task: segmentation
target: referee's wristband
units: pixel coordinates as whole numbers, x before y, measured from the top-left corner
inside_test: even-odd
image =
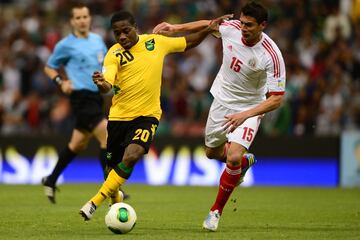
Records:
[[[52,78],[53,82],[59,86],[61,85],[63,81],[60,76],[61,75],[56,75],[53,79]]]

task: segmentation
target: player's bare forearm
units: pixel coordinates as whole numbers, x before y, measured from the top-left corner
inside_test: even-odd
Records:
[[[165,22],[163,22],[154,27],[153,32],[155,34],[160,34],[171,35],[171,33],[187,32],[191,32],[200,30],[208,26],[210,22],[210,20],[200,20],[198,21],[180,24],[172,24]]]
[[[98,87],[100,92],[105,94],[106,93],[107,93],[112,89],[112,85],[105,81],[106,82],[104,82],[101,84],[97,85]]]
[[[94,72],[92,76],[93,82],[96,84],[98,88],[101,93],[107,93],[112,89],[112,85],[106,81],[102,73],[98,72]]]
[[[280,107],[281,104],[283,100],[283,95],[272,95],[263,102],[255,107],[245,111],[233,114],[226,115],[225,118],[226,120],[224,124],[226,129],[230,132],[232,132],[239,126],[247,119],[251,117],[258,116],[276,109],[276,108]]]
[[[192,22],[179,24],[172,24],[165,22],[163,22],[154,27],[153,32],[155,34],[159,34],[172,35],[172,33],[191,32],[201,31],[210,25],[212,21],[222,22],[222,21],[233,17],[233,14],[227,14],[213,20],[200,20]]]
[[[210,21],[211,20],[201,20],[193,22],[192,22],[180,24],[175,24],[176,31],[179,32],[189,32],[197,31],[203,29],[209,25]]]
[[[271,95],[270,97],[265,100],[265,101],[253,108],[246,111],[244,112],[248,112],[249,117],[251,117],[264,114],[265,113],[272,111],[280,107],[284,97],[284,95]]]
[[[187,45],[186,49],[188,49],[192,48],[196,46],[210,33],[211,33],[215,32],[219,30],[219,26],[224,20],[229,18],[229,17],[233,15],[226,15],[222,16],[213,20],[209,21],[208,26],[200,31],[186,36],[185,37]]]
[[[213,32],[213,30],[209,27],[207,27],[207,28],[199,32],[195,33],[185,36],[187,47],[186,45],[186,50],[190,49],[197,46],[200,42],[204,40],[209,33]]]

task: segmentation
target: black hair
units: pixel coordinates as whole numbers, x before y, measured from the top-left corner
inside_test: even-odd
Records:
[[[268,21],[268,13],[266,9],[260,4],[253,1],[248,3],[242,7],[241,12],[243,15],[248,16],[255,18],[258,24],[260,24],[265,21]]]
[[[133,16],[130,12],[123,10],[122,10],[113,14],[113,16],[111,18],[111,26],[116,22],[126,20],[133,26],[136,26],[136,24],[135,20]]]

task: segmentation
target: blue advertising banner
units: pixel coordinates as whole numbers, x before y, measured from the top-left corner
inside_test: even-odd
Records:
[[[219,177],[225,165],[217,161],[207,159],[203,148],[199,146],[193,149],[186,146],[181,147],[176,150],[170,145],[163,148],[160,152],[153,149],[137,164],[128,183],[137,183],[155,185],[194,185],[213,186],[218,185]],[[243,186],[303,186],[326,187],[337,187],[339,179],[338,173],[339,169],[337,158],[315,158],[303,157],[299,158],[275,157],[261,157],[256,164],[247,173]],[[7,184],[39,184],[42,177],[50,173],[54,167],[57,160],[57,152],[53,146],[41,146],[31,159],[20,154],[15,147],[10,147],[3,149],[0,155],[0,183]],[[93,157],[77,157],[67,168],[60,178],[58,183],[101,183],[103,179],[102,173],[99,161]]]

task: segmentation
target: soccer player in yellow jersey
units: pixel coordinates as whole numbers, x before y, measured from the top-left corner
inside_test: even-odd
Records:
[[[118,194],[117,201],[123,201],[118,190],[130,176],[135,165],[148,151],[161,117],[160,97],[161,79],[164,59],[167,54],[178,52],[182,52],[198,45],[208,34],[218,30],[219,25],[228,15],[223,16],[212,21],[208,27],[202,30],[183,37],[170,37],[154,34],[144,34],[138,35],[135,20],[131,13],[123,10],[114,14],[111,19],[111,27],[117,43],[110,48],[105,57],[102,73],[94,71],[93,80],[101,92],[106,93],[112,89],[114,94],[109,114],[107,148],[107,163],[111,170],[107,178],[96,195],[91,198],[80,210],[80,213],[85,220],[90,220],[98,206],[108,197]]]

